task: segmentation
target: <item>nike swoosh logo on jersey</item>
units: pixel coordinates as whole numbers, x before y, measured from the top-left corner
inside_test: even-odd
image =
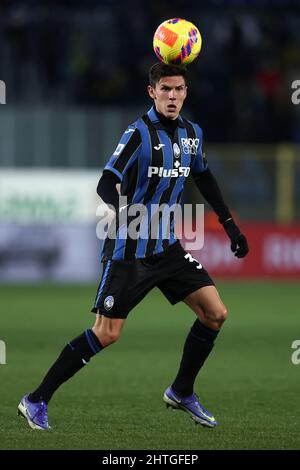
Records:
[[[159,144],[156,146],[154,146],[155,151],[156,150],[160,150],[163,146],[164,148],[165,144]]]
[[[126,134],[130,132],[134,132],[135,129],[128,129],[125,131],[125,135]]]

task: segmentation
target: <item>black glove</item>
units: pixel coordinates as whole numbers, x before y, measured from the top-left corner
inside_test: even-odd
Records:
[[[246,237],[242,234],[232,218],[229,219],[223,223],[223,226],[227,234],[231,241],[231,249],[235,256],[239,258],[243,258],[244,257],[248,254],[249,250],[248,243]]]

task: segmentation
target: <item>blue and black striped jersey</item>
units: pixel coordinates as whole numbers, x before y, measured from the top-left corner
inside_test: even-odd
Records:
[[[202,152],[202,130],[198,125],[179,116],[178,125],[173,135],[169,133],[153,107],[148,112],[127,128],[105,168],[119,177],[121,184],[120,194],[127,197],[127,204],[143,204],[149,213],[148,220],[140,225],[140,236],[135,239],[121,237],[122,227],[118,227],[117,235],[115,239],[107,237],[104,243],[102,253],[102,259],[126,259],[143,258],[163,251],[170,245],[177,241],[174,232],[174,214],[170,213],[167,236],[163,229],[166,225],[162,223],[164,215],[160,214],[157,236],[154,238],[150,236],[151,217],[154,213],[149,211],[153,205],[166,205],[170,207],[180,202],[186,179],[190,173],[194,174],[204,172],[207,168],[207,164]]]

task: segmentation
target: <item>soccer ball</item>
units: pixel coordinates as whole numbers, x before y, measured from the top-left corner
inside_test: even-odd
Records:
[[[174,18],[165,21],[159,26],[155,32],[153,39],[153,45],[154,51],[159,60],[167,64],[184,65],[189,64],[196,59],[201,49],[202,41],[201,35],[197,27],[192,23],[184,19],[178,18]]]

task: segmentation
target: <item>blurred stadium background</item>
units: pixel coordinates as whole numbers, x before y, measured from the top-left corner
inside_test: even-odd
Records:
[[[204,0],[187,4],[184,0],[141,2],[137,0],[33,1],[2,0],[0,4],[0,79],[6,83],[6,105],[0,105],[0,336],[7,346],[7,364],[1,367],[0,448],[183,448],[299,448],[299,398],[296,394],[298,370],[291,362],[291,344],[299,335],[300,220],[300,106],[293,105],[291,83],[300,78],[300,0]],[[85,315],[92,304],[101,269],[99,254],[100,241],[95,236],[97,199],[96,186],[103,167],[127,125],[152,105],[146,94],[148,68],[156,60],[152,48],[152,37],[157,25],[171,16],[187,18],[197,25],[203,37],[203,48],[199,57],[190,67],[190,87],[184,115],[200,123],[204,132],[207,159],[223,190],[225,198],[249,239],[251,252],[245,260],[234,260],[228,240],[207,207],[204,250],[195,253],[216,280],[224,300],[232,314],[209,367],[204,372],[204,397],[225,425],[213,435],[190,431],[190,422],[171,416],[171,424],[178,427],[176,434],[161,409],[160,396],[176,369],[181,347],[192,317],[188,311],[183,316],[179,306],[172,309],[155,290],[132,315],[122,341],[90,371],[75,379],[76,391],[67,384],[64,394],[59,391],[54,419],[62,431],[48,441],[42,437],[33,437],[17,422],[11,422],[15,407],[21,395],[39,379],[65,341],[87,326],[93,317]],[[76,415],[66,424],[70,417],[64,406],[70,400],[83,416],[88,411],[79,407],[83,395],[93,409],[105,401],[112,412],[97,409],[106,415],[100,430],[92,408],[84,425],[85,439],[76,428]],[[202,202],[192,182],[185,192],[184,202]],[[137,387],[141,379],[146,386],[140,395],[141,403],[127,385],[131,381]],[[116,389],[121,391],[130,404],[130,411],[120,406]],[[278,405],[285,414],[284,427],[275,412]],[[154,407],[141,408],[150,393]],[[170,331],[170,345],[163,344],[164,331]],[[122,353],[126,359],[120,372],[118,359]],[[140,349],[137,367],[132,366]],[[139,425],[146,427],[141,436]]]

